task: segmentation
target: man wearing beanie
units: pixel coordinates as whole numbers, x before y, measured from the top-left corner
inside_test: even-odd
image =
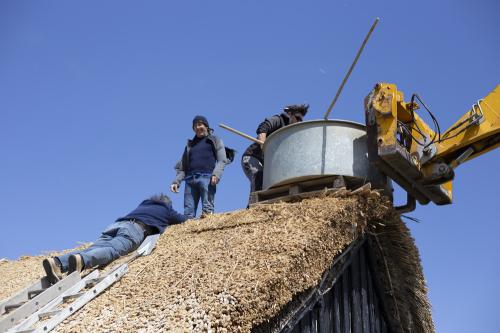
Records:
[[[202,204],[202,212],[201,217],[214,213],[214,199],[216,191],[216,184],[220,181],[225,165],[230,163],[226,155],[226,149],[221,139],[214,135],[206,117],[198,115],[193,118],[192,127],[195,135],[192,139],[188,141],[181,159],[175,166],[176,173],[176,177],[171,186],[171,191],[178,194],[180,183],[185,180],[184,205],[184,213],[186,217],[190,219],[195,217],[200,199]]]

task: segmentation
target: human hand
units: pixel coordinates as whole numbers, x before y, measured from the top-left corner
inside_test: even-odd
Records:
[[[176,183],[172,183],[170,187],[171,192],[176,193],[180,192],[179,191],[179,185]]]
[[[211,185],[215,185],[219,182],[219,178],[218,177],[213,175],[211,178]]]
[[[265,133],[259,133],[257,137],[257,139],[261,141],[263,143],[259,144],[259,145],[261,149],[263,149],[263,145],[267,137],[267,134]]]

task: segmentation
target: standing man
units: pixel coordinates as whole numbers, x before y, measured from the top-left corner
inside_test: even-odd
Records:
[[[284,112],[266,119],[260,123],[256,131],[258,140],[264,142],[269,135],[279,129],[286,126],[297,122],[301,122],[307,113],[309,105],[301,104],[303,105],[292,105],[286,106],[283,110]],[[250,181],[250,192],[258,191],[262,190],[264,157],[261,144],[254,143],[247,148],[243,155],[241,162],[244,173]]]
[[[107,264],[131,252],[137,248],[147,236],[159,233],[163,233],[168,226],[186,221],[186,217],[178,213],[172,208],[172,204],[170,198],[163,194],[152,196],[152,197],[141,202],[137,208],[127,215],[118,219],[104,230],[98,240],[85,250],[81,250],[50,258],[43,260],[43,267],[50,282],[55,283],[62,278],[63,273],[69,273]]]
[[[229,163],[226,156],[226,149],[221,139],[214,135],[206,117],[198,115],[193,118],[192,127],[195,135],[192,139],[188,141],[181,159],[175,166],[176,172],[176,177],[171,186],[171,191],[178,194],[180,183],[185,180],[184,203],[184,214],[190,219],[195,217],[199,201],[201,198],[202,206],[202,218],[214,212],[214,199],[216,191],[216,186],[221,178],[225,165]]]

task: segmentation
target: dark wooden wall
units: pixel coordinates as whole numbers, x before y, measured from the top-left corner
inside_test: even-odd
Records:
[[[376,289],[367,258],[367,248],[366,244],[358,248],[354,249],[349,262],[347,262],[342,274],[338,276],[330,290],[323,294],[313,305],[306,308],[299,314],[300,319],[291,330],[292,333],[324,333],[328,332],[341,333],[386,333],[390,332]],[[291,332],[289,327],[281,332]]]

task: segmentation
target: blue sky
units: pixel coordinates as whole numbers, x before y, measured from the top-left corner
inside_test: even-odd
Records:
[[[204,114],[226,143],[240,152],[237,162],[228,166],[218,189],[215,206],[218,212],[244,208],[249,186],[238,161],[248,142],[215,126],[223,122],[253,135],[257,124],[267,116],[279,113],[284,104],[310,103],[309,119],[321,119],[375,16],[382,18],[330,117],[364,123],[363,100],[376,82],[393,82],[408,96],[417,91],[445,129],[500,83],[499,1],[285,1],[142,1],[26,1],[4,0],[0,4],[0,201],[1,212],[0,257],[12,258],[74,247],[80,241],[93,241],[105,226],[134,208],[141,199],[155,192],[166,191],[174,176],[173,167],[191,133],[191,120],[195,114]],[[420,219],[421,223],[408,222],[420,250],[438,332],[500,332],[497,300],[500,296],[498,283],[500,252],[497,245],[500,223],[498,191],[500,162],[498,150],[457,168],[453,206],[420,206],[411,215]],[[172,195],[176,209],[182,210],[182,194]]]

